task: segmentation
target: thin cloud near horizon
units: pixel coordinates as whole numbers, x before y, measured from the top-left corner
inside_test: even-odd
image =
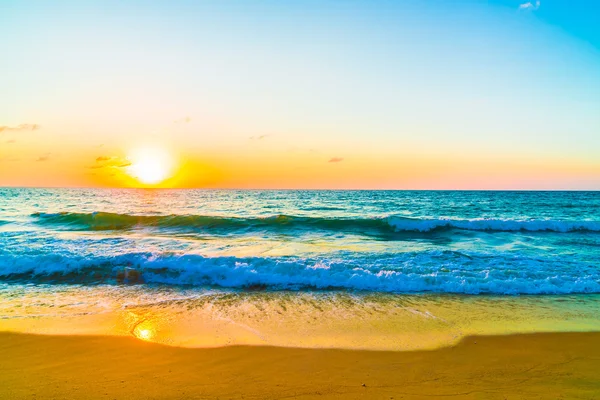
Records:
[[[266,134],[264,135],[256,136],[252,136],[248,138],[251,140],[262,140],[267,138],[271,136],[272,135]]]
[[[51,153],[46,153],[40,156],[36,159],[36,162],[44,162],[49,160],[50,158]]]
[[[110,167],[117,168],[124,168],[130,166],[132,163],[127,159],[115,156],[98,156],[96,159],[96,164],[88,167],[89,169],[93,169],[110,168]]]
[[[21,125],[13,126],[0,126],[0,133],[7,131],[23,131],[28,130],[32,131],[40,129],[40,125],[36,124],[19,124]]]

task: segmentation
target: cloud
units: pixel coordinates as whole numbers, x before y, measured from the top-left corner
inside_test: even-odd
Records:
[[[539,9],[541,5],[541,1],[538,0],[534,2],[536,3],[530,1],[528,2],[523,3],[519,5],[519,10],[524,10],[533,11]]]
[[[4,132],[5,131],[18,131],[31,130],[31,131],[40,129],[40,126],[37,124],[21,124],[13,127],[9,126],[0,126],[0,133]]]
[[[14,139],[10,139],[12,140],[7,140],[6,143],[8,144],[12,144],[16,143],[16,140]]]
[[[36,159],[36,162],[44,162],[49,160],[50,158],[51,153],[45,153],[45,154],[41,156]]]
[[[251,140],[262,140],[271,136],[272,135],[266,134],[264,135],[256,136],[252,136],[248,138]]]
[[[336,163],[341,162],[345,159],[338,157],[334,157],[332,158],[327,162],[332,163]]]
[[[89,169],[114,168],[122,168],[127,167],[131,165],[130,161],[124,158],[113,156],[100,156],[96,158],[96,164],[88,167]]]

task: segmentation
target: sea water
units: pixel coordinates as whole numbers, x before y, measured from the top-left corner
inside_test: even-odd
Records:
[[[600,192],[402,191],[344,191],[52,189],[0,188],[0,329],[47,333],[91,333],[132,334],[143,339],[186,345],[257,344],[389,348],[419,348],[449,342],[468,334],[600,329]]]

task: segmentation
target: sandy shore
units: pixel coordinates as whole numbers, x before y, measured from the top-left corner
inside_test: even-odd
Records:
[[[477,337],[466,338],[457,346],[430,351],[386,352],[241,346],[207,349],[177,348],[148,343],[133,338],[96,336],[46,336],[0,333],[0,399],[237,399],[328,398],[343,399],[366,398],[385,399],[430,398],[435,397],[469,399],[600,399],[600,333],[563,333]]]

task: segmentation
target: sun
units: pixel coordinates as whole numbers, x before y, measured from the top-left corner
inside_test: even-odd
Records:
[[[173,159],[169,153],[164,149],[156,147],[146,147],[133,150],[128,158],[132,161],[127,170],[128,174],[139,181],[144,184],[153,185],[161,183],[172,175],[173,165]]]

